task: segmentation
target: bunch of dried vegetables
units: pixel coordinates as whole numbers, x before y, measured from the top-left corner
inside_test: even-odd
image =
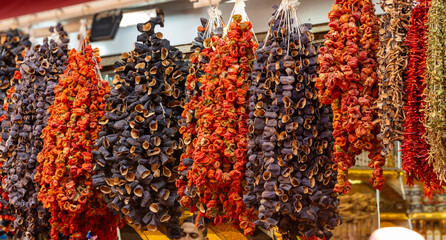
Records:
[[[266,229],[278,226],[280,233],[288,238],[303,237],[309,238],[315,236],[328,239],[332,236],[331,232],[341,221],[338,209],[337,193],[333,191],[336,183],[336,171],[332,170],[333,134],[331,106],[322,104],[318,98],[314,80],[318,76],[317,47],[311,42],[314,38],[311,32],[311,25],[300,23],[297,12],[298,1],[283,0],[274,13],[269,23],[269,31],[265,42],[260,44],[252,75],[250,91],[249,108],[250,112],[248,142],[248,152],[249,160],[245,174],[248,183],[247,188],[248,192],[244,197],[245,203],[259,210],[259,219],[256,224]]]
[[[177,169],[183,144],[179,131],[181,124],[181,114],[185,100],[184,82],[188,67],[184,60],[181,52],[176,48],[171,46],[169,41],[159,32],[155,33],[156,24],[164,27],[162,17],[158,16],[145,23],[138,24],[137,28],[141,32],[131,52],[126,52],[121,55],[121,60],[115,63],[115,70],[116,75],[113,81],[114,85],[106,104],[106,114],[100,122],[103,127],[95,146],[99,149],[93,152],[96,163],[95,169],[97,173],[93,178],[93,185],[100,188],[110,209],[141,229],[155,231],[161,225],[167,226],[170,239],[182,237],[178,224],[181,213],[175,182],[178,178]]]
[[[192,166],[187,174],[188,184],[179,189],[180,193],[187,187],[192,189],[191,194],[184,195],[181,199],[181,204],[190,208],[191,212],[199,214],[199,216],[213,219],[214,224],[219,224],[225,221],[230,221],[244,229],[245,236],[251,234],[255,228],[253,220],[253,209],[247,208],[242,199],[244,192],[244,175],[247,156],[247,134],[249,73],[251,73],[255,50],[258,46],[252,39],[253,35],[251,22],[242,20],[242,15],[232,13],[232,19],[223,38],[212,36],[212,51],[206,52],[209,62],[205,66],[205,75],[200,78],[202,95],[195,107],[195,115],[197,119],[196,130],[196,137],[192,142],[194,151],[192,155],[192,159],[184,158],[183,161],[193,161]],[[243,1],[238,0],[234,7],[244,13]],[[243,16],[246,18],[246,12]]]
[[[36,198],[41,186],[33,181],[36,173],[37,155],[42,149],[43,143],[40,135],[48,120],[48,109],[54,100],[54,88],[57,83],[59,75],[63,73],[66,67],[69,40],[61,25],[57,25],[56,28],[49,29],[57,39],[45,39],[43,44],[26,51],[24,60],[18,63],[19,70],[16,74],[18,82],[15,86],[15,91],[8,100],[8,117],[2,123],[2,138],[1,147],[3,156],[8,156],[3,165],[3,170],[6,175],[3,181],[5,190],[9,196],[11,209],[15,217],[14,225],[15,229],[15,237],[23,239],[33,239],[40,233],[49,234],[49,213]]]
[[[382,141],[383,150],[382,155],[386,157],[393,148],[393,141],[403,141],[403,126],[404,114],[403,110],[404,104],[404,72],[407,66],[408,54],[408,49],[405,43],[412,7],[412,0],[381,0],[381,6],[385,13],[380,19],[380,23],[381,27],[379,31],[380,39],[380,47],[377,55],[379,66],[378,70],[379,84],[379,97],[377,101],[378,115],[381,122],[381,132],[378,138]]]
[[[203,85],[198,80],[204,76],[206,63],[209,63],[209,53],[213,51],[211,37],[215,35],[221,37],[222,37],[224,24],[221,16],[221,12],[216,8],[209,8],[209,20],[201,17],[201,26],[197,27],[198,32],[197,36],[193,41],[191,49],[194,52],[190,55],[189,72],[186,81],[186,101],[182,115],[183,119],[183,125],[179,132],[183,135],[184,145],[183,153],[181,156],[181,160],[178,169],[180,175],[177,181],[178,193],[180,198],[186,195],[188,198],[194,197],[195,191],[195,185],[188,185],[189,180],[187,174],[191,169],[193,161],[194,145],[194,139],[196,139],[197,132],[196,134],[197,119],[195,116],[195,111],[198,101],[201,101],[202,97],[202,92],[199,88]],[[201,223],[205,223],[199,218],[198,218]]]
[[[414,179],[424,183],[426,188],[431,189],[437,189],[441,184],[428,160],[429,154],[429,147],[425,138],[426,130],[423,124],[425,120],[425,114],[424,109],[425,103],[423,93],[425,89],[426,53],[427,15],[429,10],[430,0],[428,1],[421,1],[413,10],[410,22],[410,26],[406,42],[409,49],[408,64],[405,74],[407,76],[404,90],[406,94],[404,110],[405,111],[404,130],[404,138],[402,146],[402,151],[403,169],[405,170],[408,183],[412,185]]]
[[[320,48],[319,60],[320,64],[320,77],[316,79],[316,86],[319,90],[319,97],[322,103],[331,105],[333,112],[333,135],[335,139],[334,154],[335,167],[338,171],[336,191],[346,193],[351,189],[351,184],[348,180],[348,169],[356,164],[354,157],[364,151],[368,151],[370,160],[369,166],[375,169],[371,181],[375,188],[382,189],[385,180],[382,169],[385,162],[377,136],[380,131],[380,126],[377,121],[377,113],[373,107],[379,93],[378,84],[376,53],[379,47],[378,26],[378,19],[375,14],[374,6],[371,0],[337,0],[329,14],[330,24],[329,22],[330,31],[325,36],[324,46]]]
[[[446,77],[446,9],[445,2],[440,0],[432,0],[427,17],[427,39],[426,62],[426,76],[425,83],[426,87],[424,92],[426,105],[424,110],[425,118],[426,137],[427,141],[430,146],[429,155],[429,163],[442,183],[446,183],[446,101],[446,93],[445,89]]]
[[[8,30],[7,32],[2,34],[0,40],[0,90],[0,98],[2,101],[3,108],[0,109],[0,122],[7,118],[8,107],[7,104],[7,99],[14,91],[14,84],[17,82],[14,77],[17,67],[17,62],[23,61],[23,54],[24,50],[30,47],[31,43],[29,40],[29,36],[17,30]],[[7,194],[0,186],[1,196],[0,200],[1,204],[0,219],[0,225],[3,231],[10,234],[14,232],[14,225],[11,221],[15,220],[9,203],[9,199]],[[1,166],[7,158],[7,155],[1,157]],[[0,174],[2,181],[5,176],[5,172],[3,170]]]
[[[59,76],[59,83],[54,89],[55,99],[49,110],[50,115],[47,126],[41,131],[44,142],[42,151],[38,155],[37,159],[39,163],[35,179],[41,186],[38,198],[51,214],[51,239],[59,239],[59,234],[63,234],[71,239],[84,239],[89,231],[96,233],[100,239],[113,239],[116,235],[116,229],[120,219],[112,215],[107,207],[100,192],[93,187],[92,179],[94,163],[92,153],[94,149],[94,142],[98,137],[101,127],[98,123],[99,119],[105,114],[105,98],[111,89],[107,82],[99,79],[98,74],[100,59],[98,51],[87,44],[78,52],[74,49],[68,53],[67,68],[63,75]]]

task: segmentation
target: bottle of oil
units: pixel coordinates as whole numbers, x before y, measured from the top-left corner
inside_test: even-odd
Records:
[[[435,221],[434,224],[434,230],[433,228],[434,234],[434,240],[442,240],[442,236],[441,229],[440,229],[438,221]]]
[[[426,233],[425,229],[424,222],[423,220],[419,220],[418,228],[417,230],[419,234],[426,238]]]
[[[430,221],[428,221],[426,225],[426,240],[434,240],[434,232]]]
[[[442,240],[446,240],[446,220],[442,220],[442,227],[441,231],[442,235]]]

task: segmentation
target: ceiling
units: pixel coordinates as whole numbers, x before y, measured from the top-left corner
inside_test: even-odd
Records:
[[[0,20],[5,19],[11,18],[43,11],[69,6],[73,5],[93,1],[91,0],[38,0],[40,1],[32,0],[17,0],[9,1],[1,0],[0,15]]]

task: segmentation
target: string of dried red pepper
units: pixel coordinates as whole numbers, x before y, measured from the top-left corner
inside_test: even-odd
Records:
[[[269,31],[264,43],[260,43],[252,75],[252,83],[250,90],[249,108],[250,112],[248,142],[248,152],[249,160],[245,174],[248,183],[247,188],[248,192],[244,197],[245,203],[259,210],[259,219],[255,224],[266,229],[277,227],[284,238],[294,239],[298,236],[305,238],[317,237],[329,239],[333,235],[331,231],[340,223],[341,219],[339,215],[337,193],[333,191],[336,181],[336,171],[333,171],[331,158],[333,149],[332,122],[331,106],[320,103],[313,80],[317,77],[317,46],[311,43],[315,36],[310,32],[312,24],[300,24],[297,12],[297,5],[295,1],[283,0],[274,13],[269,23]]]
[[[55,98],[54,103],[49,107],[50,116],[48,120],[48,126],[43,129],[42,134],[44,141],[43,150],[39,154],[37,160],[40,164],[37,169],[35,180],[40,183],[41,187],[38,198],[51,213],[51,239],[59,239],[59,234],[63,234],[73,240],[86,238],[87,233],[91,231],[98,235],[98,239],[113,239],[116,235],[116,229],[120,219],[112,215],[102,198],[101,193],[92,186],[93,165],[94,163],[91,151],[94,149],[94,141],[98,138],[98,134],[101,128],[97,121],[104,115],[105,103],[104,97],[110,90],[108,83],[98,78],[97,69],[100,62],[98,50],[88,45],[78,52],[74,49],[69,52],[68,65],[64,74],[60,76],[58,85],[54,88]]]
[[[408,183],[412,185],[414,179],[424,183],[426,188],[431,189],[436,189],[441,185],[432,167],[428,162],[428,156],[429,146],[424,137],[426,131],[423,125],[424,119],[424,107],[425,103],[423,93],[425,86],[426,54],[426,49],[427,15],[429,10],[430,0],[426,1],[420,1],[418,5],[414,8],[410,22],[410,26],[406,42],[409,49],[409,56],[408,65],[405,73],[406,77],[405,90],[406,96],[404,109],[405,113],[404,128],[404,138],[402,146],[402,151],[403,169],[405,170]]]
[[[184,145],[183,153],[181,156],[181,160],[178,169],[180,176],[176,183],[178,190],[179,197],[193,198],[195,185],[189,185],[188,173],[191,169],[193,161],[194,145],[193,143],[196,138],[197,132],[196,134],[197,119],[195,116],[195,109],[198,102],[202,100],[202,92],[200,88],[202,85],[199,80],[205,73],[205,67],[208,62],[209,64],[209,53],[213,51],[211,37],[215,35],[221,37],[222,37],[224,24],[221,18],[221,12],[216,8],[209,9],[210,15],[209,20],[201,18],[201,26],[197,27],[198,32],[197,36],[193,41],[191,49],[194,52],[190,55],[189,72],[186,81],[186,101],[182,115],[183,121],[183,125],[179,132],[183,135]],[[204,223],[203,219],[198,218],[201,225]]]
[[[333,135],[335,139],[334,153],[335,167],[338,171],[338,180],[336,191],[346,193],[350,190],[351,184],[348,179],[348,169],[356,164],[354,157],[364,151],[368,151],[370,160],[369,166],[375,169],[371,181],[375,188],[382,189],[385,180],[382,169],[385,160],[381,154],[381,147],[377,138],[380,131],[380,125],[375,121],[377,113],[372,107],[378,96],[378,83],[376,53],[379,45],[378,32],[378,20],[375,14],[374,6],[371,0],[337,0],[329,14],[330,24],[329,22],[330,31],[325,36],[324,47],[320,48],[319,60],[321,65],[320,70],[320,77],[316,79],[316,86],[319,90],[319,97],[324,104],[331,104],[334,116],[333,123]]]
[[[195,115],[198,120],[196,128],[197,136],[193,141],[193,164],[191,169],[187,174],[188,180],[187,187],[195,186],[192,196],[184,195],[181,199],[182,206],[190,206],[191,213],[197,213],[202,217],[211,218],[216,225],[225,221],[232,221],[243,229],[246,235],[253,233],[255,227],[252,221],[253,215],[253,209],[246,208],[242,198],[244,192],[243,185],[246,160],[247,142],[246,136],[247,132],[248,104],[247,98],[249,85],[248,78],[251,71],[254,54],[257,44],[252,40],[251,23],[247,21],[242,21],[242,15],[233,15],[233,22],[230,23],[227,34],[224,38],[213,36],[212,43],[214,51],[208,53],[209,61],[205,68],[206,74],[200,78],[202,94],[202,98],[195,107]]]
[[[46,125],[48,109],[54,99],[54,87],[60,74],[64,73],[67,57],[69,40],[61,25],[49,29],[57,38],[50,41],[46,38],[43,44],[26,51],[24,60],[18,64],[19,71],[16,76],[21,76],[15,86],[15,91],[8,100],[8,117],[2,123],[3,137],[8,137],[0,143],[5,150],[3,154],[9,156],[1,169],[6,173],[3,186],[9,197],[14,216],[15,237],[32,239],[40,233],[49,236],[49,213],[36,198],[41,186],[32,179],[36,173],[37,154],[41,151],[42,147],[41,131]]]

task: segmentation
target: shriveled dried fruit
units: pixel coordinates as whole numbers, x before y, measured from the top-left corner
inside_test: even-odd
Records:
[[[107,207],[100,192],[93,187],[92,180],[94,163],[92,153],[94,149],[94,142],[98,137],[101,127],[98,123],[99,119],[104,116],[105,104],[104,98],[110,90],[108,83],[99,79],[97,71],[100,60],[98,50],[93,50],[90,45],[86,45],[78,52],[74,49],[69,52],[67,69],[59,78],[59,84],[54,88],[55,98],[54,103],[49,107],[50,116],[48,120],[48,126],[43,129],[42,134],[44,141],[43,149],[36,158],[39,163],[35,180],[40,183],[41,187],[38,198],[51,213],[51,239],[59,239],[59,233],[74,239],[84,239],[88,232],[92,231],[97,234],[99,239],[113,239],[116,235],[116,229],[120,219],[112,215]]]
[[[175,182],[178,178],[177,169],[183,144],[179,130],[182,122],[181,114],[185,100],[184,85],[188,67],[184,60],[181,52],[176,48],[171,46],[167,39],[163,39],[161,33],[155,33],[156,24],[163,26],[162,16],[158,16],[145,23],[138,24],[137,28],[141,32],[133,50],[122,54],[121,61],[115,62],[115,71],[114,86],[107,101],[106,114],[100,122],[103,126],[96,144],[98,150],[93,152],[97,174],[93,178],[93,185],[101,190],[110,209],[140,229],[154,231],[161,226],[166,226],[169,238],[181,238],[181,231],[178,225],[181,212]]]
[[[191,49],[194,52],[190,55],[189,72],[186,81],[186,101],[182,115],[183,119],[183,125],[180,131],[183,137],[184,145],[183,152],[180,163],[178,167],[178,171],[180,176],[176,182],[177,184],[179,197],[181,198],[186,195],[188,197],[193,197],[195,189],[195,185],[188,185],[189,180],[188,173],[192,167],[194,150],[194,141],[197,136],[197,119],[195,116],[195,111],[198,102],[202,100],[202,92],[200,88],[202,85],[199,80],[205,73],[205,67],[209,60],[210,52],[214,51],[211,37],[215,35],[221,37],[222,37],[224,24],[221,18],[221,12],[216,8],[210,8],[209,11],[210,16],[209,20],[201,17],[201,26],[197,27],[198,32],[197,36],[194,40]],[[199,218],[199,221],[204,220]]]
[[[376,120],[378,114],[373,107],[374,103],[378,97],[378,83],[376,55],[379,43],[378,32],[378,20],[375,14],[374,6],[371,0],[336,0],[329,15],[330,23],[329,22],[330,31],[325,36],[324,47],[319,48],[320,77],[316,79],[316,86],[319,90],[319,97],[324,104],[331,104],[334,116],[333,123],[333,135],[335,139],[334,154],[335,167],[338,171],[336,191],[346,193],[351,189],[351,184],[348,180],[348,169],[356,163],[354,157],[364,151],[370,152],[369,156],[371,160],[369,166],[375,169],[371,181],[375,188],[382,189],[385,180],[382,167],[386,161],[381,154],[381,148],[377,138],[380,131],[380,126]]]
[[[269,23],[269,31],[264,43],[260,43],[251,80],[249,107],[248,161],[245,176],[248,183],[247,188],[248,192],[244,197],[245,203],[259,210],[259,219],[255,224],[269,230],[277,225],[283,237],[293,239],[297,237],[309,238],[314,237],[329,239],[332,235],[331,231],[340,223],[341,219],[339,215],[337,194],[334,190],[337,172],[332,170],[332,163],[331,159],[333,150],[332,121],[333,117],[330,106],[322,104],[318,99],[314,81],[317,76],[317,47],[312,42],[311,24],[301,24],[298,18],[296,1],[284,0],[274,13]]]
[[[14,74],[17,69],[17,63],[23,60],[23,55],[24,50],[30,47],[31,43],[29,40],[29,36],[17,30],[8,30],[7,32],[1,35],[0,56],[0,97],[3,106],[0,110],[0,122],[7,118],[8,111],[7,98],[9,96],[15,91],[13,85],[17,83],[17,79],[21,77]],[[14,218],[11,214],[13,214],[13,211],[8,201],[9,201],[8,194],[1,189],[1,196],[0,200],[1,204],[0,219],[1,219],[0,224],[2,230],[10,235],[15,231],[13,222]],[[6,172],[2,171],[0,174],[2,180],[5,176]],[[2,156],[2,163],[6,160],[8,156]],[[6,138],[2,135],[2,139]]]
[[[3,171],[7,174],[3,180],[5,191],[9,194],[10,207],[14,214],[15,237],[23,239],[33,239],[40,233],[49,236],[49,213],[37,199],[37,195],[40,189],[40,184],[34,182],[34,177],[37,171],[37,155],[42,149],[43,141],[40,135],[48,120],[48,109],[54,100],[54,87],[60,74],[65,71],[68,51],[68,44],[69,40],[61,25],[49,30],[58,38],[49,40],[45,39],[43,44],[26,51],[24,60],[18,64],[19,71],[15,76],[21,76],[15,86],[15,91],[8,100],[8,117],[2,123],[2,138],[1,147],[3,156],[8,156],[3,165]]]
[[[193,142],[193,159],[184,158],[183,161],[193,161],[192,167],[187,174],[188,179],[187,187],[178,191],[191,191],[181,198],[181,204],[190,208],[191,212],[196,213],[203,217],[211,218],[215,224],[230,220],[243,229],[246,235],[251,234],[255,228],[252,218],[253,209],[247,209],[242,199],[244,191],[243,187],[247,146],[248,91],[249,84],[248,79],[257,45],[252,39],[252,24],[248,21],[242,21],[242,16],[237,14],[232,17],[233,21],[229,25],[228,31],[224,39],[213,35],[212,40],[214,51],[208,53],[209,61],[206,65],[205,70],[206,74],[199,79],[201,83],[202,97],[197,103],[195,110],[195,115],[198,120],[196,130],[197,137]]]

